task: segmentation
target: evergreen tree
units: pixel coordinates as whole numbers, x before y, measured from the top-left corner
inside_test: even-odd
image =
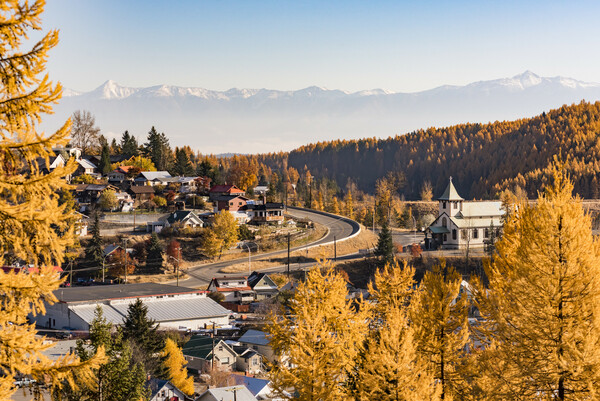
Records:
[[[128,312],[123,322],[122,332],[124,340],[128,340],[138,345],[143,354],[140,358],[144,363],[146,372],[151,373],[155,373],[160,372],[160,357],[158,356],[164,346],[162,338],[158,332],[158,324],[147,316],[148,308],[140,299],[138,299],[128,306]]]
[[[139,156],[139,151],[138,144],[136,139],[132,134],[131,136],[127,130],[122,134],[121,140],[121,144],[120,148],[121,150],[121,154],[128,159],[134,156]]]
[[[103,144],[102,146],[100,164],[99,168],[103,175],[108,174],[112,169],[110,161],[110,150],[108,144]]]
[[[348,192],[345,199],[345,206],[344,213],[348,218],[353,219],[354,219],[354,205],[353,201],[352,194],[351,192]]]
[[[160,271],[163,266],[163,250],[160,244],[158,236],[156,233],[152,233],[149,241],[147,247],[147,253],[146,266],[149,270],[154,271]]]
[[[167,338],[165,342],[165,347],[163,351],[163,363],[166,369],[169,380],[178,388],[188,396],[192,396],[194,393],[193,377],[188,376],[188,372],[185,366],[187,363],[181,349],[174,340]]]
[[[154,127],[152,127],[148,134],[147,141],[144,145],[144,154],[151,159],[158,171],[169,171],[172,163],[172,152],[167,138],[164,133],[158,133]]]
[[[375,255],[380,257],[384,263],[392,263],[394,259],[394,248],[392,236],[391,231],[390,231],[386,222],[384,222],[378,237],[378,241],[377,246],[375,250]]]
[[[106,319],[103,313],[102,307],[98,305],[95,311],[93,320],[90,325],[90,345],[93,350],[106,349],[108,361],[97,369],[95,375],[95,382],[93,386],[73,388],[72,383],[64,383],[63,388],[52,393],[53,400],[63,400],[76,401],[83,400],[88,401],[103,400],[110,401],[133,400],[146,400],[150,397],[148,390],[145,386],[146,376],[141,364],[134,362],[131,348],[118,331],[116,336],[112,336],[113,326]],[[91,353],[80,339],[77,344],[76,351],[82,360],[88,359]],[[74,385],[80,380],[77,376]]]
[[[116,138],[113,138],[111,142],[110,149],[111,155],[115,155],[121,153],[121,149],[116,140]]]
[[[368,308],[365,303],[361,303],[357,311],[347,297],[346,281],[340,276],[336,274],[329,263],[309,271],[305,282],[299,285],[290,306],[290,314],[280,318],[275,318],[267,328],[270,338],[270,343],[276,355],[288,359],[289,363],[273,365],[269,375],[275,389],[280,392],[292,387],[296,390],[297,400],[334,400],[347,399],[349,391],[347,384],[357,357],[363,348],[363,341],[368,330],[367,324]]]
[[[452,267],[446,267],[445,260],[439,265],[435,265],[431,271],[426,272],[411,306],[411,322],[415,329],[415,342],[423,360],[428,361],[427,370],[439,384],[442,399],[462,399],[470,393],[465,375],[467,356],[465,350],[469,340],[468,309],[468,301],[465,293],[461,294],[461,288],[462,276]]]
[[[600,240],[592,236],[590,216],[584,212],[580,199],[571,197],[573,188],[561,163],[554,163],[553,168],[553,181],[539,197],[537,204],[533,205],[523,202],[516,207],[504,225],[504,233],[496,248],[497,256],[485,270],[490,283],[487,291],[478,284],[477,298],[485,323],[482,327],[482,334],[489,344],[480,361],[481,370],[484,374],[482,379],[489,398],[500,399],[534,399],[575,400],[596,398],[600,387],[600,256]]]
[[[183,149],[176,148],[175,155],[175,162],[173,168],[174,175],[181,176],[192,176],[194,173],[194,169],[192,164],[186,151]]]
[[[104,250],[100,233],[99,216],[99,212],[94,212],[94,222],[90,229],[90,233],[92,237],[89,242],[85,250],[85,257],[87,261],[95,266],[95,267],[102,266],[104,255]]]

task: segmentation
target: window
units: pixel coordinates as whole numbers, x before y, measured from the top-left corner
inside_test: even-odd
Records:
[[[446,217],[443,217],[442,220],[442,225],[443,227],[447,227],[447,221]]]
[[[229,364],[229,357],[225,357],[221,359],[221,364]]]
[[[219,346],[218,349],[219,351],[223,351],[223,346]]]
[[[242,285],[246,283],[243,281],[238,281],[238,284]]]
[[[485,239],[489,238],[489,230],[490,229],[486,228],[484,230],[484,238],[487,238]]]
[[[452,231],[452,239],[455,240],[457,239],[457,231],[458,230],[454,229]]]
[[[232,206],[233,206],[234,202],[229,202],[229,205]]]
[[[257,366],[259,363],[257,358],[254,358],[252,362],[253,367],[254,366]]]
[[[444,200],[442,203],[442,208],[445,209],[446,209],[446,203]]]
[[[478,237],[478,229],[473,229],[472,236],[472,238],[477,239]]]
[[[445,232],[443,235],[443,241],[447,241],[447,235]]]
[[[453,202],[453,207],[455,210],[458,206],[458,202]]]

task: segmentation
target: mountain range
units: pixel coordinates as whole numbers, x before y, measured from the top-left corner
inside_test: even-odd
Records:
[[[95,115],[97,124],[105,136],[119,138],[126,129],[143,143],[151,126],[169,136],[172,146],[188,145],[203,153],[262,153],[289,150],[308,143],[338,139],[354,139],[368,137],[388,137],[430,127],[438,127],[470,122],[481,123],[530,117],[565,104],[600,100],[600,84],[584,82],[564,77],[542,77],[527,71],[513,77],[472,83],[464,86],[443,86],[416,93],[394,93],[379,89],[367,90],[352,93],[313,86],[295,91],[283,91],[263,89],[233,89],[221,91],[163,85],[144,88],[124,87],[110,80],[94,90],[84,93],[65,88],[61,102],[55,106],[55,113],[45,118],[42,128],[48,131],[54,130],[77,109],[88,110]]]

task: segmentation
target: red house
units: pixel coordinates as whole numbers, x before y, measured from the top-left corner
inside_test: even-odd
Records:
[[[234,185],[217,185],[212,187],[209,193],[209,199],[214,201],[217,198],[223,196],[245,196],[245,191],[238,188]]]

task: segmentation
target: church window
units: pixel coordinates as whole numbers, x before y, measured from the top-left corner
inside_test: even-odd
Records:
[[[473,229],[473,238],[476,239],[478,238],[478,229]]]
[[[452,239],[455,240],[457,239],[457,231],[458,230],[454,229],[452,231]]]
[[[445,209],[446,209],[446,203],[444,200],[442,203],[442,208]]]
[[[443,217],[442,220],[442,225],[443,227],[447,227],[447,221],[446,217]]]
[[[447,234],[444,233],[443,236],[443,241],[447,241]]]

